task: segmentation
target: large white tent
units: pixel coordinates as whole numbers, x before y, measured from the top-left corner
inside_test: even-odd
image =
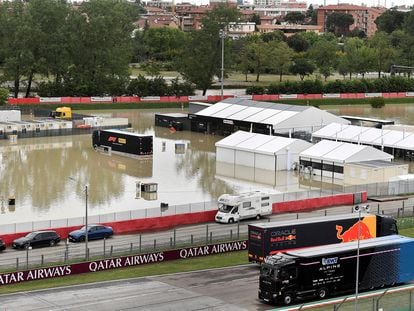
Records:
[[[319,109],[313,106],[304,106],[292,105],[268,102],[262,102],[239,98],[229,98],[195,113],[190,115],[193,130],[200,131],[223,133],[234,132],[238,130],[243,130],[266,134],[281,134],[291,137],[302,137],[303,135],[310,134],[316,130],[330,123],[337,123],[347,125],[351,122],[324,110]]]
[[[392,161],[394,157],[391,155],[373,147],[365,145],[361,145],[349,143],[326,140],[322,140],[309,148],[301,152],[299,156],[299,163],[302,168],[307,168],[317,175],[330,176],[340,177],[343,175],[344,167],[347,163],[354,163],[358,162],[379,160],[386,161]]]
[[[221,162],[267,170],[291,170],[295,162],[297,163],[300,152],[310,147],[312,144],[303,140],[290,138],[253,133],[243,131],[239,131],[221,140],[216,143],[216,161]]]
[[[414,151],[414,133],[405,130],[385,129],[380,129],[376,128],[352,125],[345,125],[337,123],[332,123],[316,131],[312,135],[312,140],[316,141],[319,140],[324,139],[347,142],[375,146],[382,149],[388,148],[384,151],[391,152],[396,149]]]

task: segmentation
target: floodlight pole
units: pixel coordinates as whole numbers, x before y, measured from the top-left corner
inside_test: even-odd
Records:
[[[220,29],[219,34],[219,36],[221,40],[221,100],[223,100],[224,96],[224,40],[227,34],[226,33],[223,29]]]
[[[89,186],[85,185],[85,231],[85,257],[87,261],[89,258],[88,239],[88,187]]]
[[[358,212],[358,224],[357,245],[357,254],[356,269],[356,273],[355,294],[355,302],[354,307],[355,311],[358,311],[358,301],[359,281],[359,269],[360,249],[360,242],[361,212],[363,208],[365,212],[369,211],[369,205],[358,206],[358,205],[354,207],[354,210]]]

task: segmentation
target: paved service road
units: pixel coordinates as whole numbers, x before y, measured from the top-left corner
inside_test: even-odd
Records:
[[[154,239],[158,248],[162,246],[166,247],[170,245],[170,241],[175,237],[177,244],[189,244],[192,236],[198,242],[206,240],[206,230],[213,239],[235,239],[238,231],[244,238],[247,234],[247,228],[249,223],[269,221],[279,221],[320,216],[347,213],[352,211],[353,206],[337,206],[305,213],[294,214],[294,213],[279,214],[273,215],[268,218],[259,220],[249,220],[243,221],[239,224],[220,224],[214,223],[183,226],[177,227],[175,231],[171,230],[142,234],[116,235],[104,242],[103,240],[92,241],[88,244],[91,257],[103,256],[105,251],[106,256],[110,255],[112,247],[113,254],[138,253],[140,243],[148,252],[153,251]],[[58,246],[42,248],[28,251],[18,251],[8,248],[0,254],[0,269],[13,268],[17,266],[21,269],[26,268],[28,259],[30,267],[31,266],[49,262],[63,262],[66,250],[68,259],[75,259],[84,258],[85,250],[84,243],[67,243],[67,249],[63,240]],[[373,213],[378,212],[388,214],[397,214],[398,208],[401,208],[403,201],[389,201],[391,202],[375,203],[371,202],[370,206]],[[409,216],[414,215],[414,198],[404,199],[405,214]]]
[[[79,311],[94,310],[104,311],[121,310],[224,310],[268,310],[275,307],[261,303],[257,298],[258,278],[259,271],[258,266],[252,264],[232,268],[218,269],[151,277],[91,284],[78,286],[63,287],[54,289],[5,295],[0,295],[0,310],[17,311],[75,310]]]

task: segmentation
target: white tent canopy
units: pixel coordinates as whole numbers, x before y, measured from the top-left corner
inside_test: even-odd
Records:
[[[345,125],[337,123],[332,123],[311,134],[313,138],[326,139],[340,141],[345,141],[354,143],[399,149],[410,150],[414,150],[414,133],[403,130],[380,129],[369,127],[350,125]]]
[[[323,110],[310,106],[301,106],[267,102],[262,102],[245,99],[235,98],[231,98],[217,103],[196,113],[194,115],[212,118],[217,118],[235,121],[239,121],[271,125],[275,130],[280,129],[288,129],[310,127],[318,127],[334,122],[346,125],[350,123],[349,121]]]
[[[301,159],[306,158],[314,160],[341,163],[343,164],[356,162],[378,160],[391,161],[394,157],[389,154],[370,146],[353,144],[349,143],[332,141],[327,140],[323,140],[301,152],[299,156]]]
[[[293,162],[297,162],[299,153],[304,150],[310,147],[311,143],[298,139],[294,139],[277,136],[273,136],[255,133],[251,133],[242,131],[239,131],[221,140],[216,143],[216,161],[253,167],[262,169],[275,170],[291,169]]]

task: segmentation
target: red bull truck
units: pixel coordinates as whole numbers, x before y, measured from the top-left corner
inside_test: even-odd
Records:
[[[321,245],[339,243],[350,242],[358,239],[358,223],[360,220],[360,240],[391,235],[398,234],[396,220],[388,216],[362,213],[359,221],[359,213],[352,214],[316,217],[303,219],[253,224],[248,224],[248,258],[250,262],[262,263],[266,256],[273,255],[283,251]]]
[[[333,244],[283,252],[266,258],[261,267],[258,295],[259,299],[268,302],[288,305],[297,300],[316,298],[322,299],[340,294],[354,293],[356,289],[357,275],[357,260],[359,264],[358,275],[358,291],[365,291],[381,287],[407,283],[414,280],[414,266],[411,261],[414,256],[414,239],[397,235],[361,240],[359,246],[357,241],[340,244]]]

